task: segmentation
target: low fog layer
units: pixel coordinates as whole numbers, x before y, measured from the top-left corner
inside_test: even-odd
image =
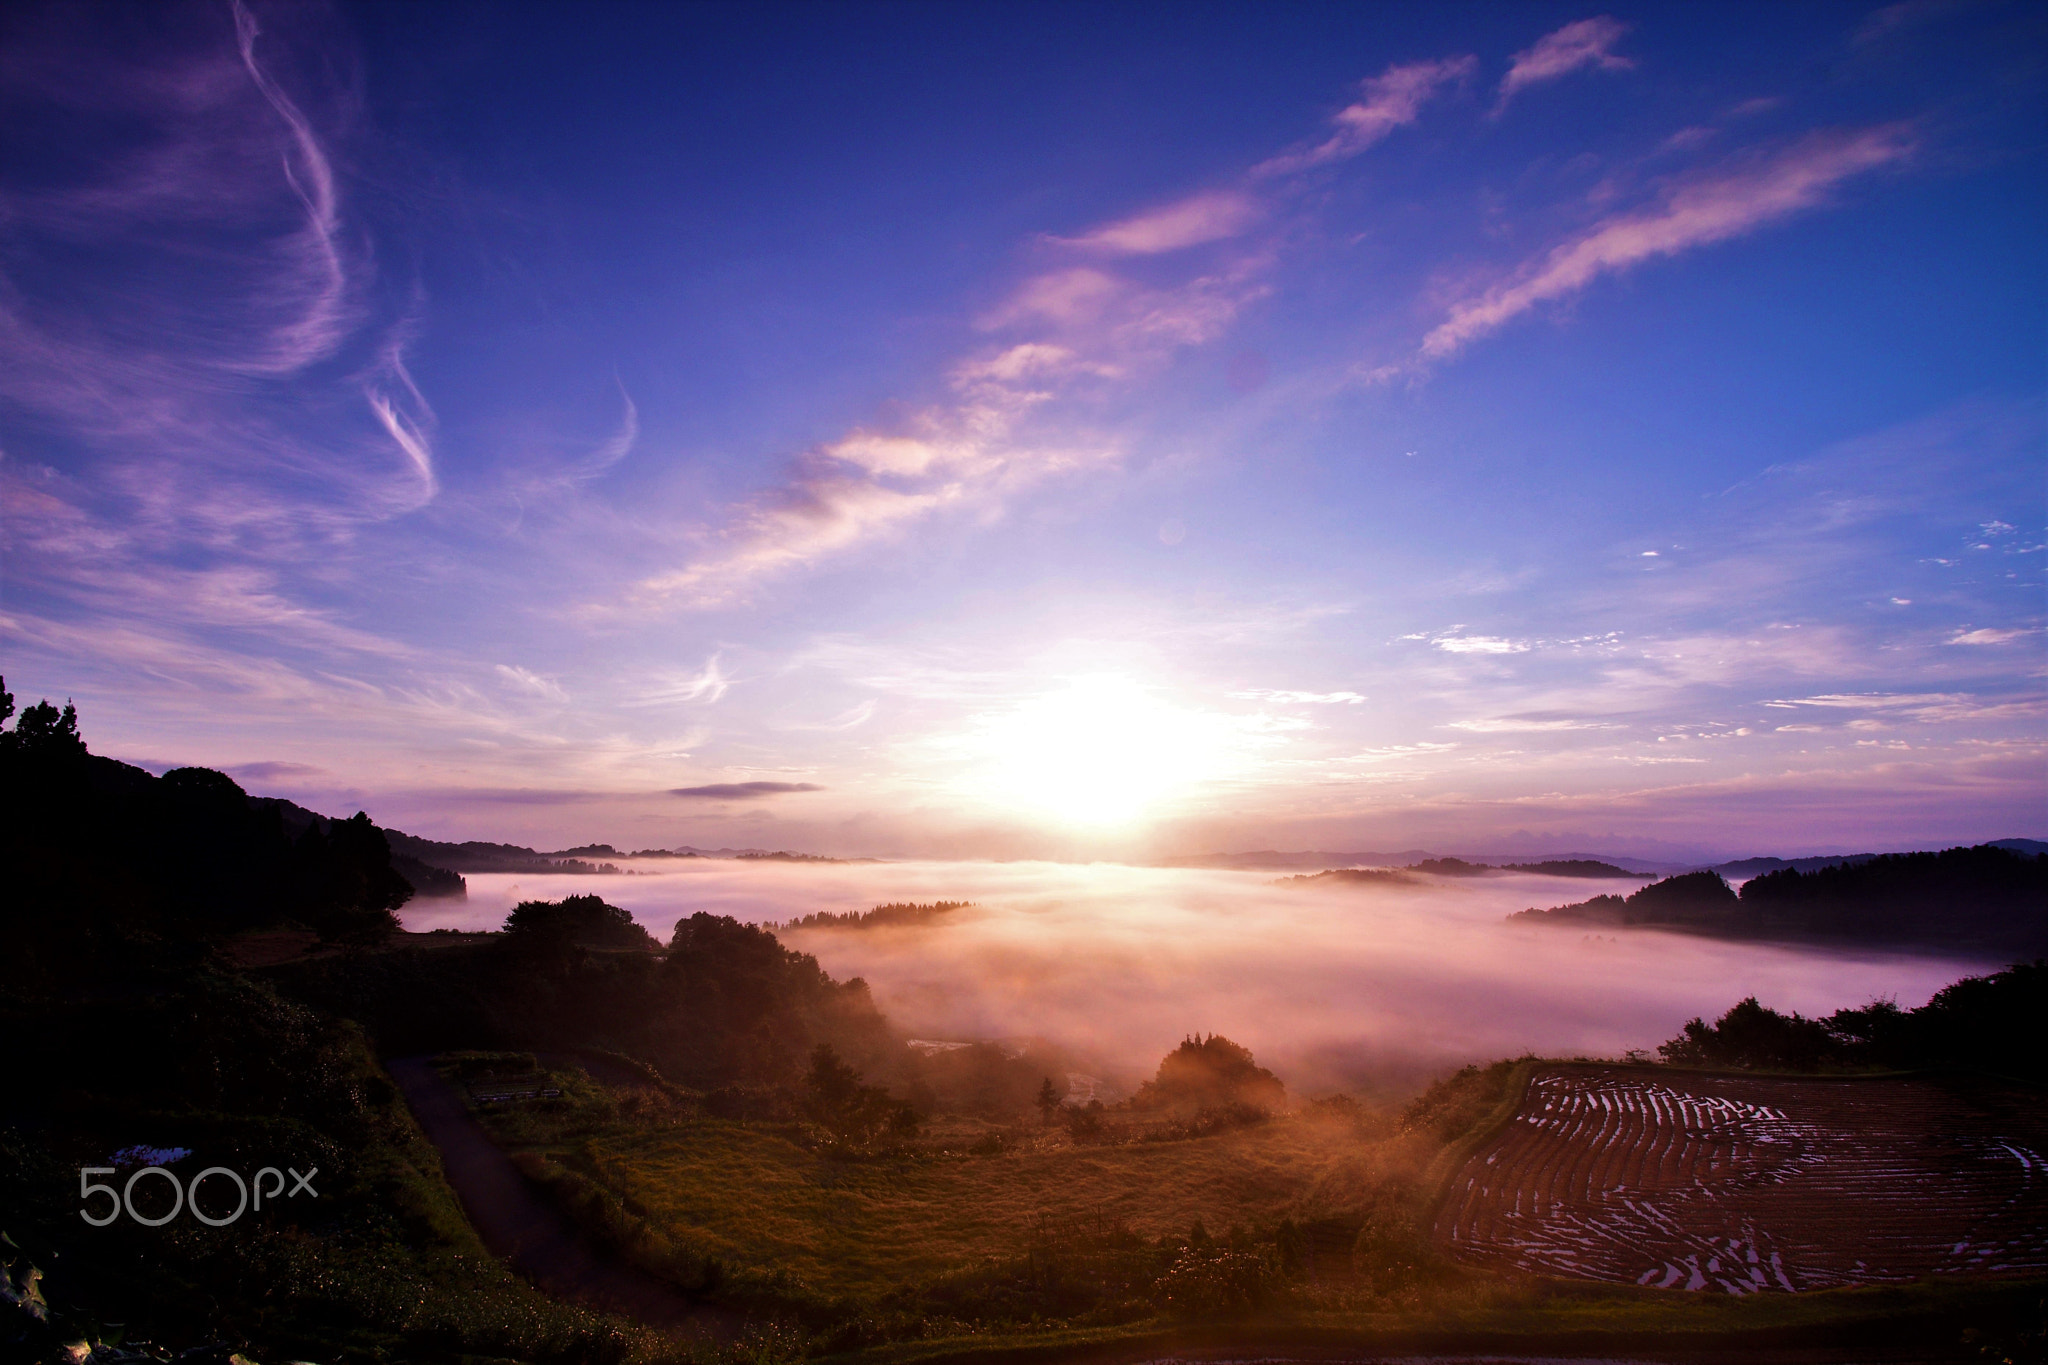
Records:
[[[1878,953],[1854,954],[1722,942],[1654,932],[1587,934],[1571,928],[1505,925],[1505,914],[1641,885],[1518,875],[1395,886],[1277,886],[1271,873],[1035,863],[782,864],[720,860],[648,861],[619,876],[470,875],[468,902],[418,901],[403,912],[408,929],[497,928],[517,900],[594,893],[623,908],[664,942],[678,919],[700,910],[758,923],[898,901],[969,900],[977,904],[927,928],[796,931],[783,936],[838,977],[866,977],[882,1007],[909,1036],[939,1039],[1046,1038],[1126,1085],[1189,1032],[1220,1032],[1250,1047],[1297,1091],[1403,1089],[1450,1065],[1524,1053],[1612,1056],[1667,1040],[1693,1015],[1712,1017],[1748,994],[1778,1009],[1820,1014],[1887,995],[1910,1008],[1955,977],[2003,965]]]

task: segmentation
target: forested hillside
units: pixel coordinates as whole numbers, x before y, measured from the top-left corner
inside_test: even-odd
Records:
[[[1509,920],[1535,924],[1670,929],[1719,937],[1894,946],[2009,958],[2031,958],[2048,952],[2048,854],[2019,852],[1996,844],[1966,848],[1872,856],[1807,870],[1789,866],[1750,879],[1736,892],[1716,871],[1704,870],[1664,879],[1627,896],[1606,895],[1567,905],[1519,912]]]

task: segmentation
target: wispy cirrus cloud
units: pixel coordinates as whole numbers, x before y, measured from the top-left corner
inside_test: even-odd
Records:
[[[1074,453],[1014,441],[1016,420],[1035,399],[996,380],[978,378],[958,385],[975,389],[977,396],[953,408],[934,408],[916,416],[902,432],[857,430],[800,458],[787,481],[753,498],[728,524],[706,537],[706,551],[681,568],[645,578],[634,587],[632,598],[643,604],[707,608],[737,604],[762,580],[831,555],[891,537],[940,509],[999,499],[1005,491],[1065,467],[1105,458],[1103,451]],[[991,389],[1000,390],[1011,402],[991,402]]]
[[[686,674],[665,676],[641,692],[634,704],[649,705],[701,702],[711,704],[720,701],[732,687],[734,680],[724,670],[722,657],[714,653],[697,671]]]
[[[1209,191],[1103,226],[1075,238],[1053,238],[1064,245],[1113,254],[1149,255],[1175,251],[1240,235],[1263,216],[1262,206],[1251,196],[1235,191]]]
[[[419,504],[433,500],[439,490],[430,435],[436,420],[431,407],[413,379],[404,361],[403,335],[393,337],[380,355],[374,376],[365,387],[365,395],[371,409],[392,440],[409,459],[420,481]]]
[[[1814,708],[1823,711],[1842,711],[1908,720],[1929,724],[2022,719],[2048,714],[2048,701],[2032,695],[2004,700],[1986,700],[1970,693],[1843,693],[1771,700],[1763,705],[1778,709]]]
[[[1913,152],[1916,141],[1911,125],[1900,123],[1859,130],[1815,134],[1753,164],[1737,165],[1674,185],[1653,208],[1608,216],[1520,269],[1511,278],[1451,307],[1448,318],[1428,333],[1421,349],[1428,358],[1445,358],[1535,307],[1576,294],[1600,278],[1648,261],[1739,237],[1772,222],[1820,206],[1837,186],[1852,177],[1901,162]]]
[[[1319,693],[1300,691],[1264,689],[1251,689],[1228,694],[1235,699],[1266,701],[1284,704],[1360,704],[1368,700],[1364,695],[1349,691]]]
[[[1612,71],[1632,69],[1636,63],[1611,51],[1630,27],[1608,16],[1599,16],[1570,23],[1547,35],[1526,50],[1516,53],[1501,84],[1496,114],[1519,91],[1587,68]]]
[[[1467,54],[1446,59],[1397,65],[1360,83],[1360,98],[1331,116],[1336,129],[1321,142],[1278,155],[1256,165],[1249,174],[1255,180],[1282,176],[1358,156],[1398,129],[1416,121],[1424,105],[1445,86],[1468,79],[1477,69],[1477,59]]]
[[[436,494],[431,410],[404,365],[405,325],[376,303],[376,276],[367,234],[349,218],[336,158],[321,127],[347,128],[356,118],[345,44],[327,44],[316,14],[293,14],[272,28],[238,0],[222,11],[164,7],[134,16],[149,41],[98,49],[31,26],[0,76],[11,107],[37,108],[36,137],[91,136],[97,154],[55,172],[26,168],[0,189],[11,249],[0,267],[0,396],[19,432],[57,433],[67,472],[9,465],[0,516],[15,547],[36,547],[15,581],[151,635],[184,630],[196,648],[223,647],[219,631],[265,632],[295,648],[392,656],[395,649],[302,592],[304,577],[333,583],[345,573],[339,552],[365,526],[419,509]]]
[[[501,679],[515,690],[553,702],[567,702],[568,695],[558,682],[522,667],[500,664],[495,666],[495,671]]]
[[[1574,719],[1499,717],[1489,717],[1448,722],[1448,727],[1474,733],[1499,734],[1558,732],[1620,728],[1614,724]]]
[[[1273,245],[1238,241],[1281,211],[1281,177],[1358,155],[1417,118],[1432,96],[1476,70],[1476,58],[1462,57],[1393,66],[1361,84],[1360,99],[1335,113],[1327,138],[1252,166],[1236,185],[1206,190],[1069,235],[1044,235],[1038,245],[1068,258],[1026,277],[977,321],[978,330],[1002,337],[997,348],[965,357],[950,367],[951,400],[934,403],[888,429],[858,429],[796,457],[782,480],[728,510],[723,523],[696,533],[700,550],[680,566],[642,577],[625,596],[634,608],[714,609],[739,605],[764,582],[831,557],[902,536],[912,527],[948,511],[995,509],[1047,477],[1116,464],[1121,446],[1052,410],[1088,386],[1139,382],[1181,351],[1213,342],[1270,289]],[[1111,268],[1115,259],[1161,257],[1190,252],[1198,259],[1178,278],[1140,280]]]
[[[304,113],[258,59],[256,47],[261,28],[243,0],[231,0],[240,60],[254,85],[290,131],[290,149],[283,159],[283,177],[304,208],[304,225],[296,240],[289,241],[285,258],[299,302],[299,316],[271,333],[270,345],[258,368],[267,373],[289,374],[333,353],[353,328],[350,274],[343,257],[339,200],[334,174],[325,150]]]

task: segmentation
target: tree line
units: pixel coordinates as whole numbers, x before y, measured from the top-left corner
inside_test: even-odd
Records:
[[[1788,867],[1747,880],[1737,892],[1714,870],[1700,870],[1663,879],[1624,897],[1610,894],[1568,905],[1517,912],[1509,920],[1533,923],[1670,929],[1713,936],[1916,946],[2030,958],[2048,952],[2048,854],[2031,855],[1990,844],[1931,852],[1894,853],[1812,870]]]
[[[1985,976],[1963,978],[1947,986],[1918,1008],[1902,1010],[1894,1000],[1878,999],[1858,1009],[1843,1009],[1821,1018],[1779,1013],[1749,996],[1710,1024],[1697,1017],[1657,1050],[1666,1063],[1702,1067],[1780,1070],[1969,1068],[2041,1082],[2048,1081],[2048,1058],[2039,1041],[2048,1035],[2048,961],[2034,961]]]

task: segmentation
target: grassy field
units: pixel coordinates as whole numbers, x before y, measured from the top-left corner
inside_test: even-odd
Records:
[[[1924,1358],[1978,1359],[1966,1329],[1998,1342],[2026,1333],[2041,1284],[1954,1284],[1733,1298],[1502,1275],[1432,1260],[1426,1243],[1433,1170],[1520,1097],[1532,1066],[1525,1061],[1467,1074],[1403,1116],[1338,1109],[1295,1114],[1211,1136],[1164,1141],[1077,1142],[1061,1127],[942,1118],[910,1143],[849,1152],[798,1121],[710,1117],[699,1097],[613,1074],[610,1086],[567,1064],[548,1071],[560,1099],[478,1109],[485,1122],[577,1217],[637,1261],[766,1320],[785,1321],[804,1352],[888,1360],[1129,1359],[1198,1348],[1464,1350],[1576,1348],[1635,1350],[1914,1343]],[[1194,1243],[1211,1271],[1230,1262],[1226,1246],[1275,1272],[1259,1304],[1179,1299],[1169,1290]],[[1078,1298],[1031,1291],[1061,1280],[1095,1287]]]
[[[1224,1238],[1233,1227],[1270,1236],[1281,1221],[1361,1220],[1380,1189],[1418,1176],[1433,1147],[1427,1139],[1399,1136],[1390,1121],[1341,1112],[1289,1115],[1208,1137],[1167,1141],[1077,1142],[1059,1127],[940,1119],[911,1142],[871,1152],[848,1152],[801,1123],[720,1120],[650,1091],[620,1093],[567,1068],[548,1073],[564,1095],[557,1101],[479,1111],[499,1139],[514,1152],[530,1152],[597,1182],[631,1213],[692,1252],[795,1281],[815,1295],[865,1297],[1028,1251],[1050,1237],[1114,1228],[1151,1242],[1189,1234],[1195,1225]]]
[[[1027,1137],[1012,1150],[973,1156],[963,1148],[852,1162],[805,1146],[791,1136],[731,1122],[709,1121],[659,1132],[597,1136],[584,1148],[606,1184],[665,1228],[693,1228],[721,1254],[741,1263],[775,1267],[826,1293],[870,1294],[1026,1249],[1047,1225],[1121,1226],[1148,1240],[1188,1232],[1197,1221],[1218,1234],[1237,1224],[1269,1231],[1284,1218],[1302,1219],[1323,1198],[1361,1180],[1367,1152],[1354,1136],[1334,1125],[1279,1120],[1259,1128],[1192,1141],[1078,1149],[1060,1137]]]

